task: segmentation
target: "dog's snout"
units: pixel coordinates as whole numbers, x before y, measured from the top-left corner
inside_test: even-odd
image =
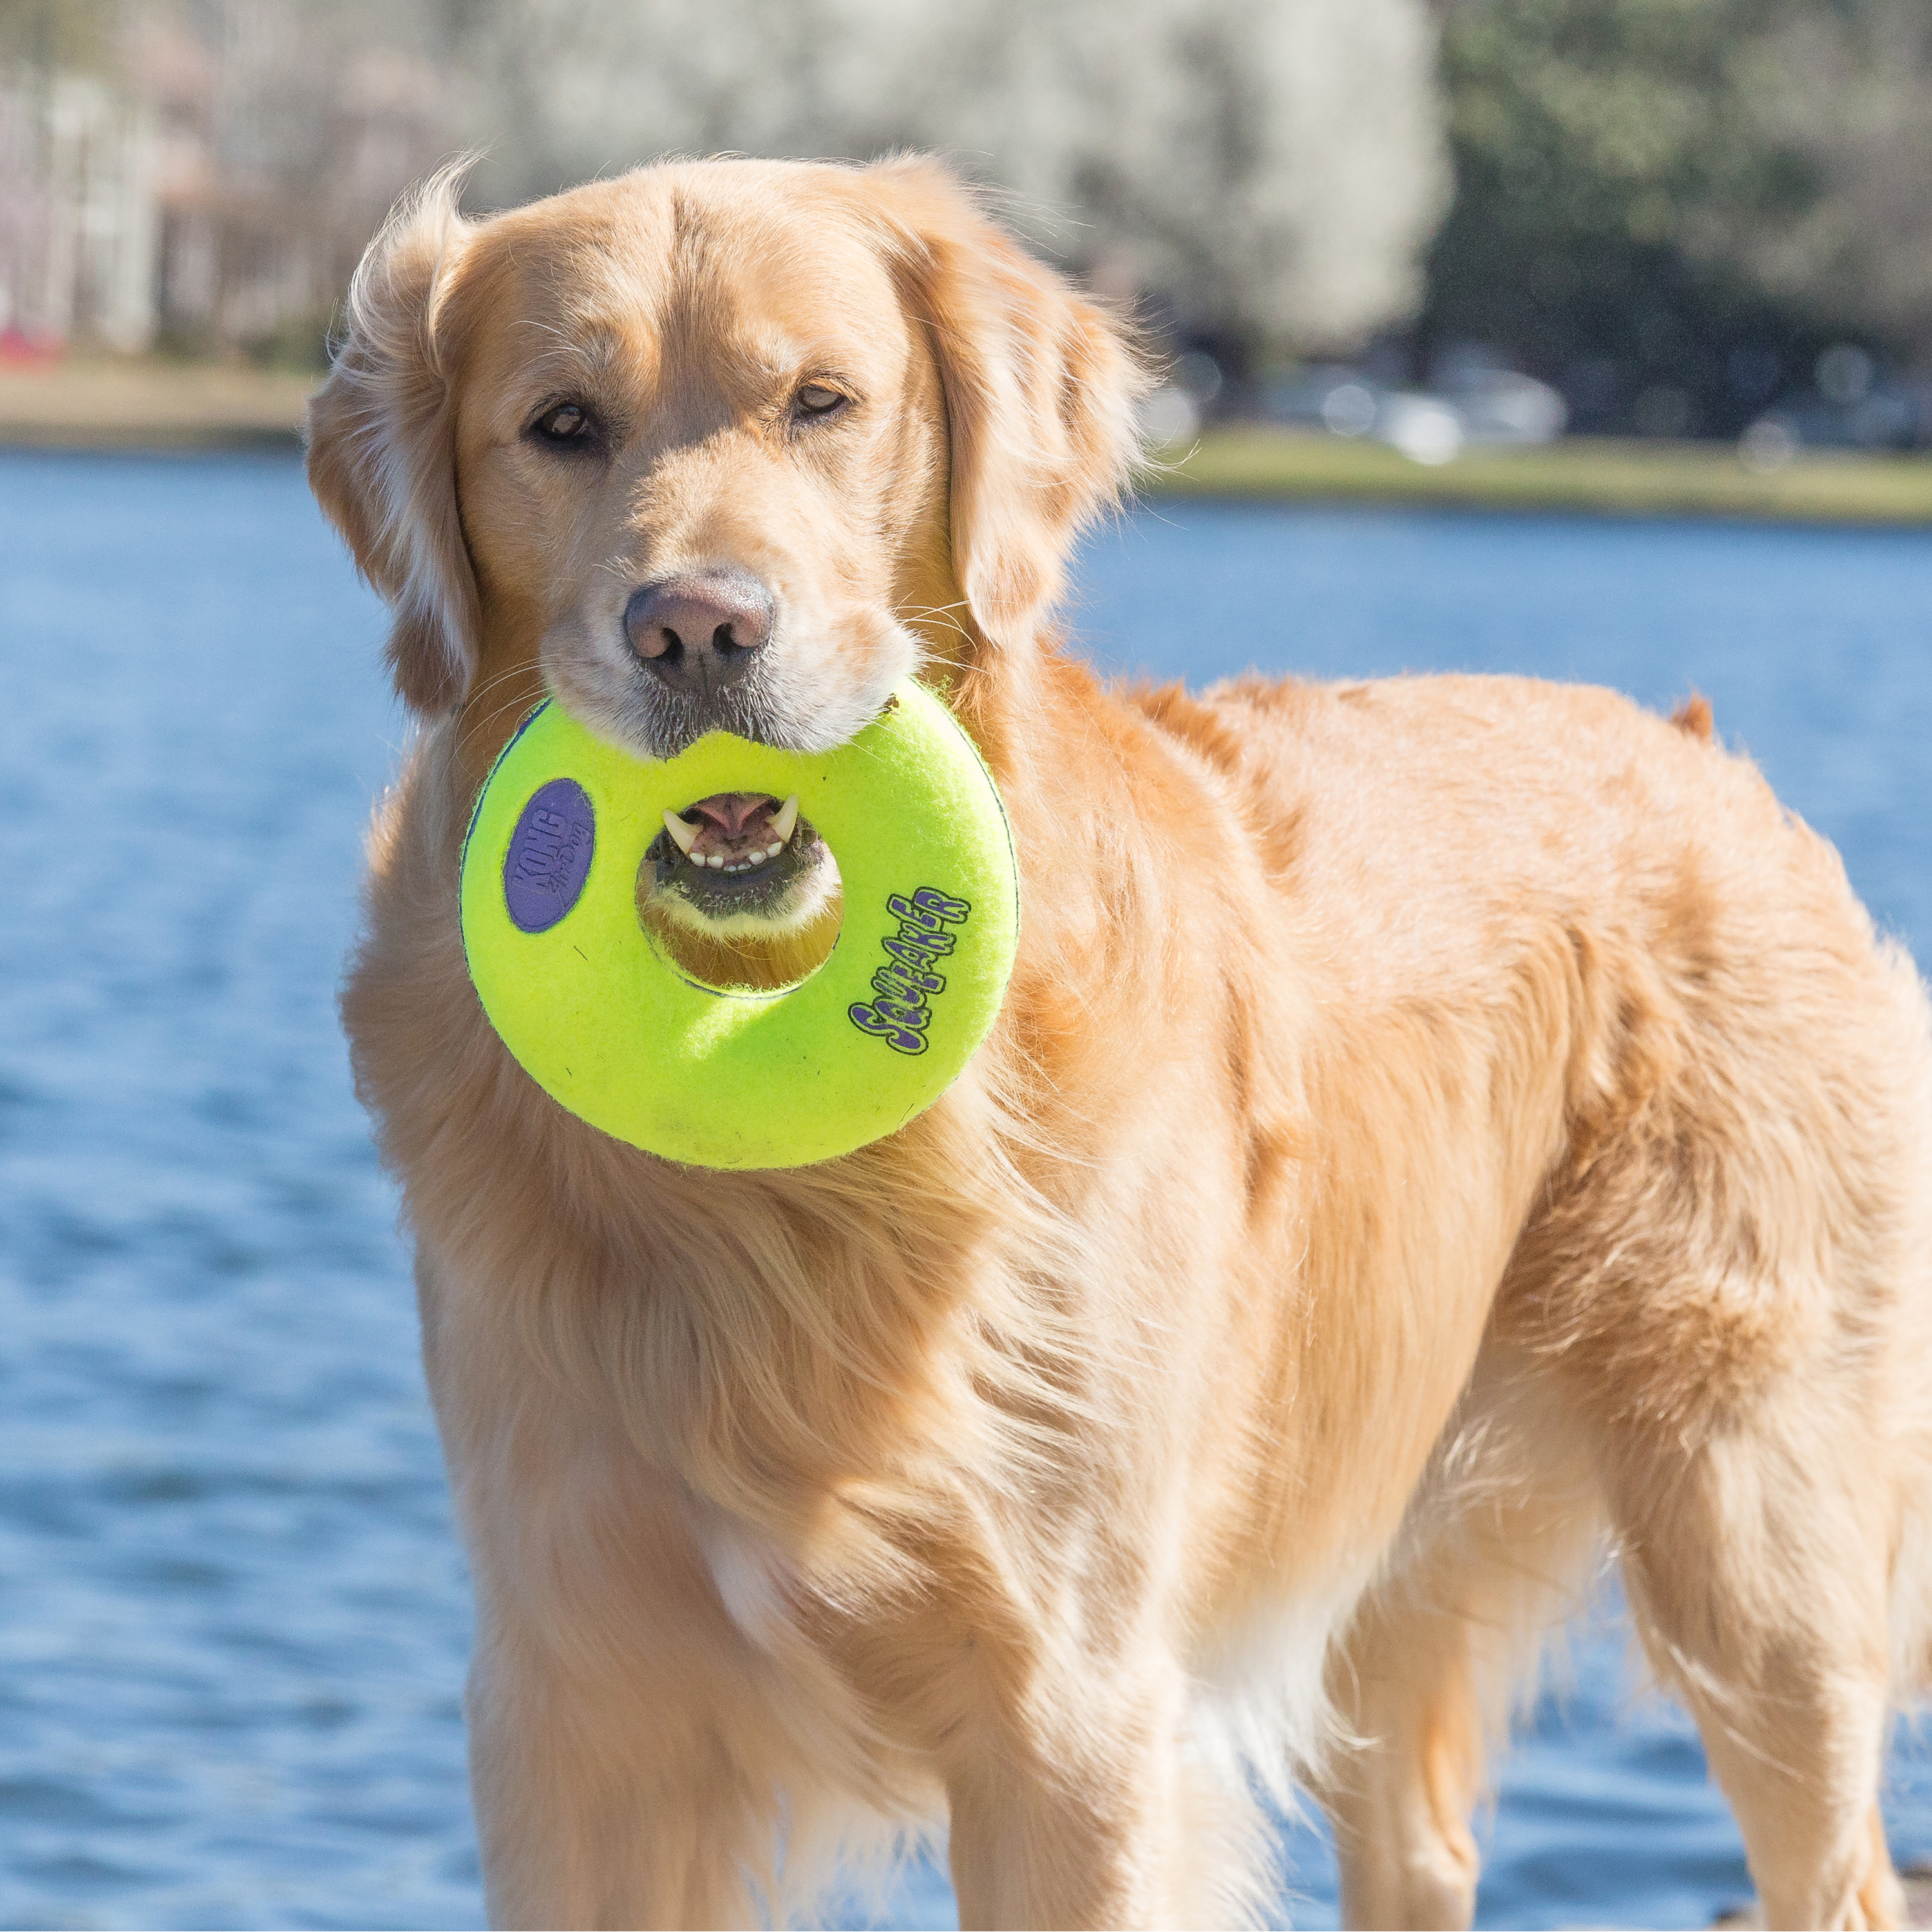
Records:
[[[674,689],[692,696],[718,688],[742,676],[754,655],[770,641],[775,602],[767,586],[749,572],[733,569],[683,574],[640,586],[630,596],[622,622],[631,648],[646,669]]]

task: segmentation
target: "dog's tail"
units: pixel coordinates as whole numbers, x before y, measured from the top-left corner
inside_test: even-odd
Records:
[[[1695,689],[1672,710],[1670,722],[1687,735],[1706,743],[1712,741],[1714,733],[1714,713],[1709,700]]]

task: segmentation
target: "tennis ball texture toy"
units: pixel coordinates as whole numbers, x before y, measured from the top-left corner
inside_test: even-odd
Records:
[[[470,972],[490,1022],[519,1063],[557,1102],[610,1135],[679,1162],[728,1170],[793,1167],[832,1158],[891,1133],[932,1103],[957,1077],[994,1023],[1010,973],[1018,936],[1018,872],[999,794],[976,748],[940,702],[908,682],[884,712],[846,744],[826,753],[788,752],[715,732],[668,760],[642,760],[599,740],[554,701],[538,707],[499,757],[472,814],[461,865],[461,930]],[[843,922],[832,956],[801,984],[776,994],[721,992],[688,980],[643,928],[636,904],[638,872],[666,814],[722,791],[790,796],[832,850],[843,883]]]

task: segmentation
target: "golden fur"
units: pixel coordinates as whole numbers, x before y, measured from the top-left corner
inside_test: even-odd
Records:
[[[397,616],[392,662],[423,728],[371,836],[368,931],[344,1001],[356,1068],[417,1237],[425,1358],[478,1598],[472,1759],[491,1914],[508,1925],[717,1924],[808,1908],[832,1857],[944,1822],[966,1924],[1208,1924],[1262,1910],[1270,1867],[1255,1786],[1312,1782],[1336,1822],[1351,1924],[1466,1924],[1476,1876],[1467,1818],[1513,1690],[1612,1542],[1651,1661],[1696,1714],[1773,1925],[1892,1924],[1900,1906],[1874,1805],[1888,1708],[1926,1677],[1932,1290],[1932,1046],[1918,976],[1853,899],[1838,860],[1690,710],[1674,727],[1604,692],[1478,677],[1118,691],[1058,651],[1046,626],[1070,542],[1131,464],[1139,366],[1114,323],[1016,249],[932,164],[858,169],[744,162],[664,165],[472,224],[439,180],[373,244],[310,436],[316,491]],[[916,665],[978,740],[1008,802],[1024,874],[1022,953],[996,1032],[945,1100],[892,1138],[820,1167],[748,1174],[682,1169],[604,1138],[545,1099],[491,1033],[466,978],[456,916],[458,845],[476,788],[517,718],[544,689],[644,753],[672,728],[638,709],[617,626],[632,584],[722,562],[777,586],[772,735],[838,743]],[[566,393],[595,410],[606,441],[582,459],[532,446],[532,416]],[[794,384],[836,376],[851,406],[808,434],[784,414]]]

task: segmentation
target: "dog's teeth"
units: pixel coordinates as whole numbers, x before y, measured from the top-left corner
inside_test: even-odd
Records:
[[[775,858],[781,854],[784,848],[782,843],[775,843],[765,850],[764,856],[768,860]]]
[[[795,794],[786,800],[773,820],[773,830],[781,849],[790,841],[796,824],[800,802],[798,796]]]
[[[712,868],[722,868],[724,862],[723,854],[714,854],[710,855],[706,862]]]
[[[691,825],[667,808],[663,814],[665,827],[681,852],[688,856],[698,832],[698,828]]]

